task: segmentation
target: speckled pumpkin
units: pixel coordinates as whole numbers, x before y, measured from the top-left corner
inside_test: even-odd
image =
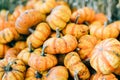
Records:
[[[92,55],[90,59],[90,63],[93,68],[98,72],[104,74],[108,74],[112,72],[114,72],[114,70],[118,68],[120,64],[120,43],[117,39],[113,38],[108,38],[110,39],[106,39],[97,44],[92,51]]]

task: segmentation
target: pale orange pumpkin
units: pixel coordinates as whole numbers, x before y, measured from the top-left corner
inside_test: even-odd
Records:
[[[4,57],[6,53],[9,48],[10,47],[5,44],[0,44],[0,58],[4,58]]]

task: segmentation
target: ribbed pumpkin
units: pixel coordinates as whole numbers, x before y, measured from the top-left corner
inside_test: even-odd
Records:
[[[76,19],[75,23],[71,23],[67,24],[67,25],[63,30],[63,34],[70,34],[74,36],[78,39],[82,36],[88,34],[88,30],[89,30],[88,26],[87,26],[83,24],[77,24],[79,16],[76,18]]]
[[[47,79],[45,80],[68,80],[68,75],[69,77],[68,73],[67,68],[66,68],[63,66],[56,66],[52,68],[51,68],[48,73],[47,75]]]
[[[106,75],[99,73],[95,73],[97,74],[93,74],[90,79],[91,80],[118,80],[115,75],[111,73],[112,74],[106,74]]]
[[[39,72],[33,68],[31,67],[27,69],[26,73],[25,80],[46,80],[47,71],[46,71],[41,72],[43,71]]]
[[[119,20],[114,22],[111,24],[115,29],[116,27],[119,31],[120,34],[120,21]]]
[[[111,24],[107,25],[103,25],[101,22],[97,21],[95,22],[94,22],[89,26],[90,28],[90,35],[92,35],[98,38],[99,39],[113,38],[116,38],[119,34],[119,32],[117,28],[116,28],[112,25]]]
[[[33,68],[37,70],[38,71],[44,71],[49,69],[57,64],[57,59],[55,55],[47,54],[45,54],[44,49],[48,46],[43,45],[42,51],[40,50],[35,50],[33,55],[32,53],[29,59],[28,64],[28,65]]]
[[[67,22],[70,20],[71,12],[70,8],[64,5],[60,5],[54,8],[49,16],[47,16],[46,20],[50,26],[53,30],[56,30],[57,27],[61,30],[65,27]]]
[[[47,39],[51,32],[51,30],[48,24],[46,23],[41,23],[37,25],[36,29],[27,39],[27,45],[30,41],[32,43],[32,47],[37,48],[41,46],[46,39]]]
[[[79,48],[78,52],[80,56],[81,59],[85,60],[89,59],[92,54],[93,53],[91,53],[93,49],[98,42],[97,38],[91,35],[85,35],[81,37],[78,42],[79,42],[78,45],[78,50]]]
[[[26,6],[25,4],[26,9],[33,9],[36,3],[38,3],[39,0],[29,0],[28,2],[27,0]],[[41,2],[43,1],[41,0],[40,0]]]
[[[85,64],[81,62],[79,55],[75,52],[72,52],[68,53],[65,57],[64,61],[64,65],[67,67],[70,72],[70,73],[74,78],[76,80],[78,79],[78,77],[83,80],[87,80],[90,76],[90,73],[88,69],[85,65]]]
[[[44,21],[46,16],[39,11],[32,9],[28,10],[27,10],[20,15],[17,19],[15,24],[16,26],[15,27],[17,31],[21,34],[28,34],[29,33],[28,28],[29,28],[39,23],[40,22]]]
[[[60,37],[59,29],[56,29],[57,35],[57,37],[50,38],[45,41],[44,44],[45,45],[47,46],[45,50],[48,54],[64,54],[72,51],[76,48],[78,43],[77,42],[76,38],[73,36],[68,34],[62,37]]]
[[[10,47],[4,44],[0,44],[0,58],[4,58],[4,57],[6,53],[9,48]]]
[[[0,43],[7,43],[12,41],[13,40],[17,40],[20,36],[14,27],[10,27],[8,28],[3,29],[5,30],[0,31]]]
[[[25,41],[17,41],[14,46],[14,48],[16,48],[22,50],[27,47],[27,45]]]
[[[49,13],[50,13],[52,9],[56,6],[56,1],[54,0],[45,0],[44,3],[34,8],[36,9],[40,11],[40,12],[44,14]]]
[[[11,80],[24,80],[24,76],[25,74],[26,68],[24,64],[21,60],[16,59],[12,59],[8,60],[3,59],[1,60],[0,61],[0,80],[8,80],[6,79]]]
[[[75,22],[76,19],[79,14],[80,16],[78,20],[78,23],[82,23],[86,21],[89,22],[93,21],[95,14],[94,10],[88,7],[83,7],[85,8],[78,9],[77,11],[73,12],[73,14],[71,16],[71,21],[74,22]]]
[[[112,72],[114,72],[114,70],[118,68],[120,64],[120,43],[117,39],[113,38],[108,38],[110,39],[106,39],[97,44],[92,51],[92,55],[90,59],[90,63],[93,68],[98,72],[104,74],[108,74]]]

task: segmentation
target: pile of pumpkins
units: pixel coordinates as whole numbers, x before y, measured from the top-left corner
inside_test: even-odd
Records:
[[[109,24],[109,20],[105,14],[101,13],[97,13],[92,9],[88,7],[84,7],[79,9],[71,9],[67,3],[62,0],[58,1],[54,0],[29,0],[24,7],[22,4],[17,6],[12,14],[9,13],[9,11],[3,10],[0,11],[0,68],[0,80],[119,80],[115,75],[120,75],[120,43],[118,39],[117,40],[120,30],[120,21],[115,21]],[[93,69],[94,73],[91,73]]]

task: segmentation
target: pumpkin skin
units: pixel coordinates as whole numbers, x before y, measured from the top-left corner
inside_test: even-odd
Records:
[[[85,22],[85,21],[89,22],[93,21],[95,14],[94,10],[90,9],[92,8],[85,7],[80,9],[79,8],[76,12],[75,10],[71,16],[71,21],[74,22],[75,22],[77,16],[80,15],[79,20],[78,18],[78,22],[79,24]]]
[[[116,21],[111,24],[113,27],[118,29],[120,33],[120,21],[118,21],[120,20]]]
[[[45,2],[39,6],[38,6],[34,8],[38,10],[42,13],[45,14],[50,13],[52,9],[56,6],[56,1],[54,0],[45,0]]]
[[[27,39],[27,45],[30,41],[32,43],[32,47],[37,48],[41,46],[46,39],[47,39],[51,32],[51,30],[48,24],[46,23],[41,23],[37,25],[36,29]]]
[[[67,22],[70,20],[71,12],[70,8],[64,5],[60,5],[54,8],[49,16],[47,16],[46,20],[50,26],[52,28],[50,29],[56,30],[57,27],[61,30],[65,27]],[[60,23],[60,24],[59,25],[59,23]]]
[[[3,44],[13,41],[11,40],[17,40],[20,36],[14,27],[11,27],[7,28],[3,29],[5,30],[0,31],[0,43],[4,43]]]
[[[52,68],[51,68],[48,73],[47,78],[46,80],[68,80],[68,73],[67,68],[66,68],[63,66],[56,66]]]
[[[85,80],[89,78],[90,77],[90,73],[88,69],[85,65],[85,64],[82,63],[79,56],[76,52],[72,52],[68,53],[65,57],[64,62],[65,67],[68,68],[69,72],[70,71],[71,76],[75,77],[75,75],[78,75],[79,78],[83,80]]]
[[[100,41],[98,40],[97,39],[97,38],[91,35],[85,35],[81,37],[78,41],[78,50],[79,48],[78,52],[80,56],[80,57],[82,60],[86,60],[89,59],[92,54],[93,53],[91,53],[96,44]]]
[[[88,26],[82,24],[80,25],[73,23],[69,23],[65,28],[64,30],[63,28],[63,34],[66,35],[64,34],[69,34],[74,36],[78,39],[82,36],[88,34],[88,30],[89,30]]]
[[[112,38],[116,38],[119,34],[119,32],[117,28],[113,27],[114,26],[110,24],[106,26],[105,27],[102,23],[101,25],[101,22],[97,21],[93,23],[89,26],[90,28],[90,35],[92,35],[98,38],[98,39],[102,39],[103,41],[103,39]],[[113,35],[113,33],[114,33],[114,34]]]
[[[50,38],[44,42],[44,45],[48,46],[46,47],[45,52],[47,52],[49,54],[65,54],[72,51],[76,48],[78,43],[77,42],[76,38],[74,36],[67,34],[66,35],[60,38],[55,38],[57,37]],[[61,44],[62,44],[62,45],[61,46]]]
[[[12,59],[8,60],[3,59],[1,60],[0,61],[0,65],[1,63],[0,68],[0,80],[4,80],[8,79],[15,80],[24,80],[24,76],[25,74],[26,68],[24,64],[21,60],[16,59]]]
[[[26,73],[25,80],[46,80],[47,71],[41,72],[36,71],[34,68],[31,67],[27,69]]]
[[[17,41],[14,46],[14,48],[16,48],[20,50],[22,50],[26,48],[27,46],[26,42],[24,41]]]
[[[97,44],[92,51],[92,55],[90,59],[90,63],[93,68],[98,72],[104,74],[108,74],[112,72],[114,72],[114,70],[118,68],[120,64],[120,46],[119,48],[120,44],[120,43],[117,39],[113,38],[108,38],[110,39],[106,39]]]
[[[5,54],[9,48],[10,47],[4,44],[0,44],[0,58],[4,58]]]
[[[28,34],[29,33],[28,28],[29,28],[43,21],[44,21],[46,16],[38,11],[33,9],[29,9],[31,10],[27,10],[20,15],[17,19],[15,23],[16,26],[15,27],[17,31],[21,34]]]
[[[90,79],[91,80],[118,80],[115,76],[115,75],[111,73],[112,74],[106,74],[106,75],[99,73],[95,73],[97,74],[93,74]]]
[[[29,58],[28,64],[29,66],[37,70],[37,71],[44,71],[49,69],[57,64],[57,59],[56,56],[50,54],[44,54],[44,52],[41,52],[41,50],[40,49],[37,49],[34,51],[34,54],[31,54],[30,58]],[[42,51],[44,51],[43,49]],[[44,49],[44,48],[43,48]]]

